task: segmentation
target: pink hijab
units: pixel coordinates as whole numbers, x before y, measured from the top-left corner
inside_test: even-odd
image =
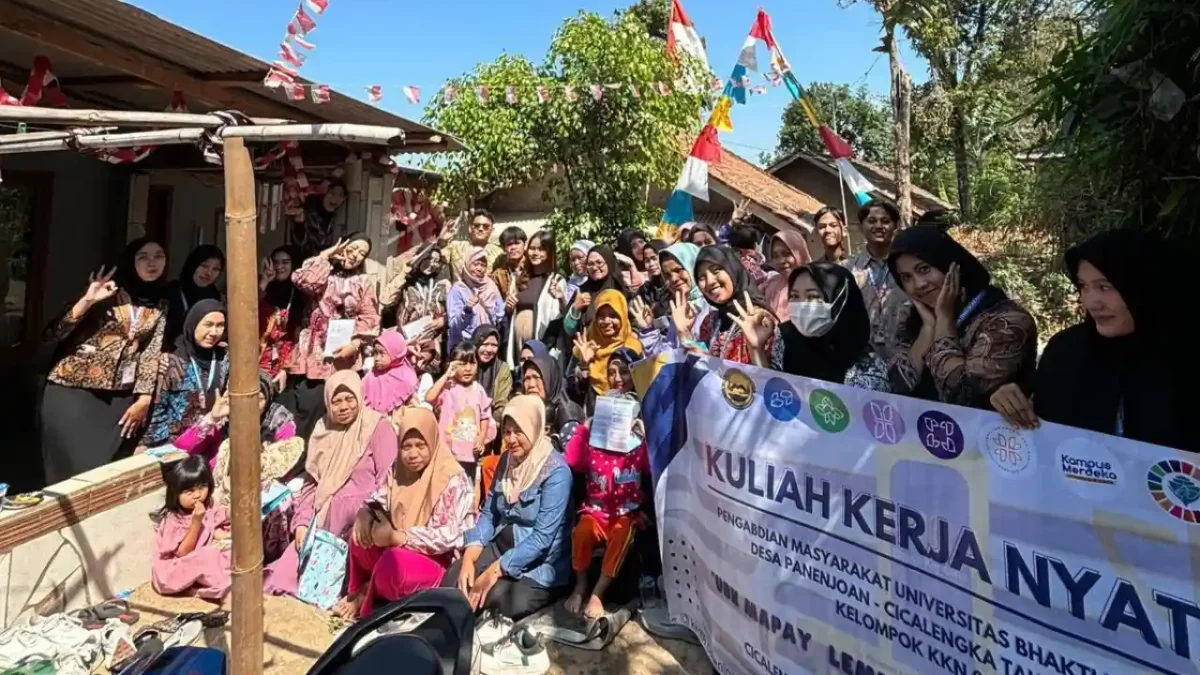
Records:
[[[764,285],[763,290],[768,306],[779,321],[790,321],[789,300],[789,285],[790,269],[785,273],[781,273],[769,278]],[[812,259],[804,236],[793,230],[780,230],[773,235],[772,244],[777,240],[784,244],[791,252],[795,260],[795,264],[791,269],[795,269],[810,263]]]
[[[366,405],[381,414],[389,415],[397,408],[403,406],[418,388],[418,379],[414,368],[408,359],[407,344],[401,333],[395,330],[390,330],[382,333],[376,341],[385,350],[392,360],[390,368],[382,372],[371,371],[363,380],[363,388]]]
[[[503,297],[495,283],[485,270],[484,274],[480,277],[471,276],[470,264],[481,258],[486,260],[487,254],[486,249],[482,247],[472,247],[465,258],[459,271],[461,282],[478,297],[479,301],[474,307],[474,311],[481,324],[491,324],[491,319],[487,309],[492,306]]]

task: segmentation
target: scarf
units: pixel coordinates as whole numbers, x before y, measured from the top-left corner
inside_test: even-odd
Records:
[[[639,295],[651,306],[655,317],[669,316],[670,312],[669,304],[672,296],[671,292],[667,285],[665,277],[661,271],[661,261],[660,263],[660,273],[656,275],[647,274],[647,281],[640,290]],[[646,244],[644,256],[649,255],[658,257],[660,253],[666,249],[666,244],[658,239]]]
[[[631,262],[637,261],[634,244],[637,239],[641,239],[645,241],[646,235],[640,231],[631,229],[621,232],[618,236],[616,246],[616,252],[623,255],[631,260]],[[644,263],[635,264],[637,271],[645,271]]]
[[[266,371],[260,370],[258,374],[259,393],[264,396],[267,403],[260,415],[260,439],[264,445],[273,442],[279,430],[289,422],[294,422],[294,417],[288,409],[274,400],[278,393],[273,379]]]
[[[789,250],[796,262],[790,270],[777,269],[778,274],[767,280],[763,287],[763,291],[768,305],[779,321],[789,321],[787,309],[789,299],[791,272],[800,267],[812,262],[805,238],[798,232],[790,229],[777,231],[772,238],[772,249],[775,242],[779,242]]]
[[[644,350],[639,339],[634,335],[629,322],[627,300],[619,291],[611,289],[602,292],[593,302],[597,312],[604,307],[610,307],[616,314],[620,321],[620,327],[616,336],[609,338],[602,336],[595,320],[587,327],[587,338],[598,346],[594,360],[588,365],[589,381],[594,392],[601,396],[608,392],[607,368],[610,357],[620,348],[627,347],[640,354]]]
[[[708,246],[700,249],[696,261],[696,270],[698,274],[700,264],[706,262],[716,266],[725,271],[731,279],[733,290],[731,297],[725,303],[717,303],[710,297],[704,295],[717,314],[717,332],[722,333],[728,330],[733,323],[734,303],[744,304],[747,292],[750,297],[751,303],[770,311],[759,289],[751,280],[737,253],[732,249],[721,246]]]
[[[519,464],[515,463],[511,449],[508,453],[508,465],[501,481],[501,490],[510,504],[516,503],[522,493],[535,483],[553,451],[553,446],[546,433],[546,412],[545,405],[539,397],[528,395],[521,395],[511,398],[504,409],[504,417],[513,420],[532,444],[531,450]]]
[[[174,353],[183,363],[183,368],[192,370],[204,395],[208,401],[215,401],[217,393],[224,382],[226,374],[221,372],[226,350],[218,345],[210,349],[200,346],[195,340],[196,329],[205,316],[211,313],[226,315],[225,307],[219,300],[205,299],[197,303],[190,308],[183,323],[182,332],[176,339]],[[216,369],[210,382],[208,374]]]
[[[781,320],[780,331],[785,341],[784,370],[790,374],[837,383],[844,382],[846,372],[869,350],[870,320],[860,290],[850,269],[837,264],[821,261],[797,267],[783,280],[789,288],[801,274],[811,275],[825,302],[832,303],[833,327],[824,335],[817,337],[805,337],[792,325],[789,316]]]
[[[392,360],[389,370],[379,373],[372,371],[363,378],[363,392],[366,405],[377,412],[387,414],[404,405],[416,390],[418,385],[418,379],[414,368],[409,360],[407,343],[399,331],[389,330],[380,334],[376,341]]]
[[[131,304],[135,306],[146,307],[156,307],[164,296],[167,284],[163,282],[166,272],[165,266],[158,279],[151,281],[144,281],[136,271],[136,255],[145,247],[150,244],[157,244],[165,251],[165,247],[155,240],[145,237],[141,237],[130,242],[123,251],[119,259],[113,279],[119,288],[129,295]]]
[[[354,468],[363,456],[377,427],[384,419],[382,415],[363,404],[362,381],[357,373],[351,370],[336,371],[325,382],[324,393],[327,413],[317,424],[310,438],[305,469],[317,484],[314,507],[318,513],[318,523],[324,523],[326,509],[331,499],[348,481]],[[342,389],[347,389],[359,402],[358,416],[348,425],[337,424],[331,417],[332,399]]]
[[[477,356],[476,361],[477,365],[476,380],[483,388],[490,398],[493,394],[495,381],[499,373],[501,358],[498,350],[496,357],[486,364],[480,361]],[[499,330],[493,325],[486,325],[477,330],[472,340],[476,346],[480,345],[487,336],[495,336],[499,344],[501,340]]]
[[[696,281],[695,272],[696,263],[700,248],[690,242],[680,242],[667,247],[660,255],[660,262],[663,255],[668,256],[676,261],[688,273],[690,280],[690,285],[687,295],[687,301],[694,308],[699,307],[703,300],[702,294]]]
[[[481,325],[490,324],[491,320],[487,310],[488,306],[494,306],[503,297],[495,283],[485,270],[483,274],[478,276],[473,276],[470,271],[471,262],[481,259],[486,261],[487,257],[486,249],[482,247],[472,247],[459,265],[458,271],[460,280],[479,300],[473,308],[476,317]]]
[[[620,280],[620,271],[616,255],[611,248],[603,245],[596,245],[589,252],[589,258],[591,253],[595,253],[604,259],[607,269],[607,275],[601,279],[592,279],[589,271],[587,279],[580,287],[580,291],[592,295],[593,299],[604,290],[617,289],[626,294],[625,284]]]
[[[594,242],[584,239],[576,241],[571,247],[570,251],[579,251],[584,255],[585,259],[590,250],[595,247]],[[568,282],[573,286],[577,288],[581,286],[588,280],[586,269],[584,274],[580,275],[573,274],[568,278]],[[568,260],[571,258],[568,254]]]
[[[437,419],[432,411],[422,408],[408,407],[403,409],[399,421],[399,441],[401,446],[407,436],[417,435],[428,445],[431,455],[428,463],[422,472],[413,472],[404,465],[399,454],[388,477],[387,490],[388,500],[387,505],[394,527],[403,530],[426,525],[432,515],[435,506],[450,482],[464,472],[446,445],[439,436]]]

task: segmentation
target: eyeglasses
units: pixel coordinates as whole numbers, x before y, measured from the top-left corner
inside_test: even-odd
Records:
[[[605,269],[608,265],[604,262],[592,262],[590,261],[586,263],[586,268],[592,270],[598,270]]]
[[[471,229],[487,229],[493,226],[490,224],[492,223],[482,222],[471,223]]]

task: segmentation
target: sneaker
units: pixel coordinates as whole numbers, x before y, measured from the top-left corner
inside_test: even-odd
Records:
[[[525,629],[517,629],[496,643],[482,648],[480,660],[480,670],[483,675],[542,675],[550,670],[550,661],[547,651],[537,636]]]
[[[480,647],[491,646],[507,636],[512,631],[514,624],[512,620],[497,613],[489,612],[482,617],[476,624],[474,635],[474,643]]]

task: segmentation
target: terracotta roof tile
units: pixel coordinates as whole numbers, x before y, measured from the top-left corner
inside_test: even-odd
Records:
[[[710,181],[715,181],[778,217],[801,228],[810,229],[800,216],[810,215],[826,205],[814,197],[786,183],[724,147],[721,162],[709,166]],[[690,150],[690,144],[684,147],[682,154],[686,157]]]

